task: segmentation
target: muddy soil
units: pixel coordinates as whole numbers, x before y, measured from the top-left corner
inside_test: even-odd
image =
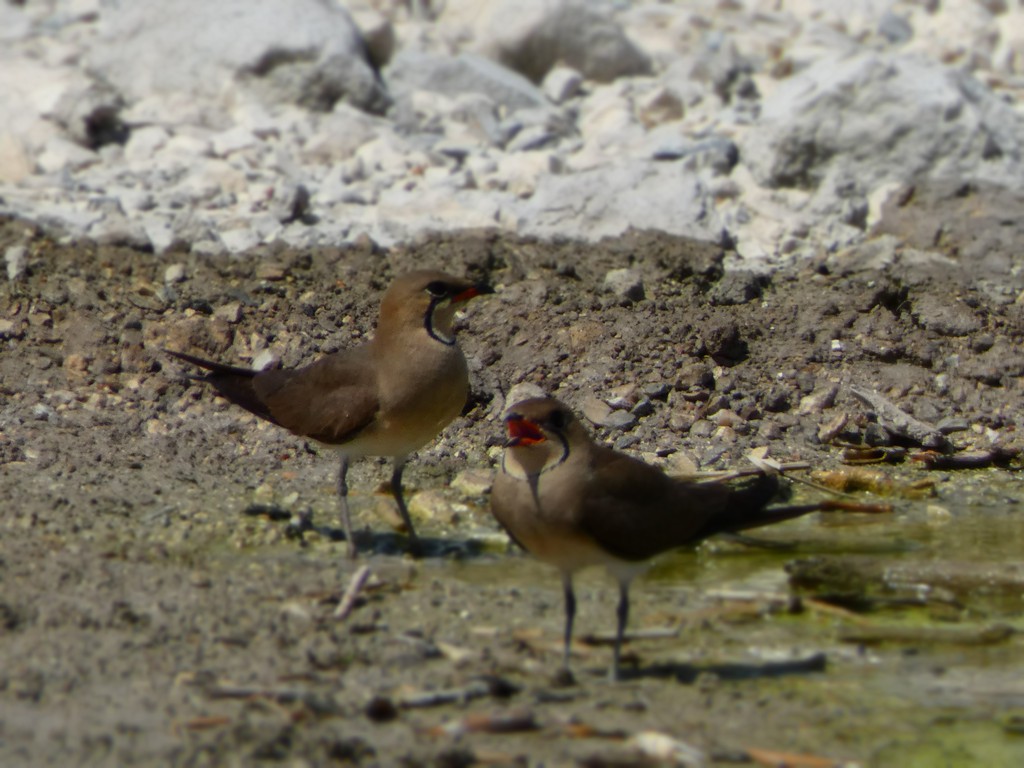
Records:
[[[928,743],[929,722],[964,702],[928,705],[928,686],[912,695],[896,686],[857,687],[869,670],[880,680],[956,667],[958,650],[912,658],[899,646],[875,654],[835,640],[823,615],[802,608],[789,592],[784,567],[793,554],[717,545],[670,557],[634,589],[633,630],[676,627],[675,636],[631,642],[625,682],[606,684],[607,646],[580,643],[574,686],[557,685],[562,608],[558,580],[541,566],[511,551],[486,510],[488,482],[501,448],[501,410],[511,386],[532,382],[572,404],[601,439],[672,470],[748,468],[744,454],[763,445],[774,459],[838,468],[845,442],[945,453],[1000,450],[996,476],[1012,483],[1022,405],[1024,310],[991,274],[945,276],[915,257],[879,269],[870,258],[828,259],[764,276],[741,270],[719,246],[639,231],[602,243],[540,242],[485,231],[432,237],[389,252],[369,243],[317,252],[266,249],[239,257],[197,258],[183,249],[156,256],[127,248],[54,239],[22,221],[0,224],[0,253],[24,245],[22,266],[0,290],[0,765],[467,765],[472,764],[637,765],[638,733],[654,730],[700,749],[716,766],[749,759],[752,747],[882,765],[900,743]],[[499,292],[469,305],[459,340],[471,363],[472,394],[463,417],[413,460],[406,474],[414,518],[429,547],[421,561],[406,555],[380,461],[362,460],[349,473],[363,558],[347,562],[336,516],[335,459],[211,396],[160,350],[184,350],[243,365],[270,353],[289,367],[359,342],[371,333],[379,294],[395,273],[422,265],[489,279]],[[938,475],[938,501],[900,499],[886,521],[805,520],[779,527],[817,551],[891,551],[903,528],[960,509],[942,501],[948,474]],[[581,580],[579,636],[597,635],[613,626],[613,589],[597,574]],[[348,582],[363,563],[372,573],[348,618],[333,617]],[[981,727],[1024,703],[1019,691],[982,708]],[[1019,660],[1022,641],[1012,638],[979,666]],[[925,471],[908,461],[889,473],[918,479]],[[927,425],[909,429],[892,416],[901,412]],[[881,394],[884,406],[856,397],[854,389]],[[1016,603],[997,612],[1010,622],[1020,619]]]

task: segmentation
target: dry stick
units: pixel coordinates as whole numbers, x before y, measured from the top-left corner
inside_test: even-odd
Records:
[[[744,469],[701,472],[693,474],[669,475],[677,479],[690,480],[696,482],[717,482],[739,478],[765,474],[765,469],[758,467],[750,469]],[[781,464],[777,468],[782,472],[806,469],[810,469],[811,463],[804,461]]]
[[[360,592],[364,586],[370,575],[371,571],[369,565],[363,565],[354,573],[337,607],[334,612],[333,617],[339,621],[344,621],[354,608]]]
[[[850,385],[849,390],[857,399],[875,410],[882,426],[889,431],[912,440],[928,448],[946,448],[949,444],[948,439],[937,428],[910,415],[879,393]]]
[[[430,691],[416,691],[407,693],[398,699],[398,705],[404,708],[417,708],[437,706],[453,703],[465,703],[473,699],[485,697],[493,695],[492,687],[485,681],[477,681],[469,684],[462,688]]]
[[[839,641],[863,644],[883,643],[887,642],[921,644],[949,644],[965,646],[977,646],[1001,643],[1011,638],[1018,631],[1006,624],[993,624],[985,627],[916,627],[894,626],[861,626],[839,630]]]
[[[679,622],[678,626],[641,629],[625,632],[622,639],[625,643],[637,640],[670,639],[678,637],[683,629],[683,622]],[[595,632],[581,636],[578,640],[587,645],[611,645],[617,640],[614,633]]]
[[[313,694],[307,690],[295,688],[277,688],[233,685],[229,684],[211,686],[206,692],[212,699],[238,699],[261,698],[284,704],[308,700]]]
[[[811,480],[787,473],[794,471],[810,469],[812,465],[805,461],[778,464],[777,471],[791,481],[805,485],[814,489],[831,495],[853,499],[859,498],[857,495],[837,490],[815,482]],[[756,465],[753,469],[700,473],[696,475],[686,475],[672,476],[681,479],[697,482],[718,482],[758,475],[766,475],[766,470]]]

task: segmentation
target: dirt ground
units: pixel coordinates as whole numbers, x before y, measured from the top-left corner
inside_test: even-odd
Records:
[[[673,469],[746,467],[744,454],[762,445],[778,460],[838,466],[836,441],[958,451],[1016,450],[1022,407],[1024,308],[1016,299],[1014,256],[983,270],[912,253],[880,269],[868,248],[763,276],[725,266],[736,263],[717,246],[637,231],[596,245],[525,240],[488,231],[436,236],[390,251],[368,243],[314,252],[269,249],[237,257],[197,258],[184,248],[158,256],[122,247],[56,240],[23,221],[0,222],[0,254],[23,245],[24,265],[0,285],[0,758],[1,765],[640,765],[644,731],[656,731],[701,749],[715,765],[748,761],[754,747],[868,763],[888,742],[849,690],[859,671],[855,649],[827,646],[789,617],[784,554],[725,549],[682,554],[634,588],[633,630],[684,623],[676,638],[630,643],[627,680],[606,684],[607,646],[580,644],[576,686],[555,685],[562,610],[558,580],[541,566],[510,552],[486,510],[487,484],[502,442],[500,415],[511,385],[534,382],[583,412],[601,439]],[[268,348],[288,367],[358,342],[372,332],[378,296],[395,273],[423,265],[489,279],[498,293],[473,302],[461,322],[460,343],[470,361],[473,391],[465,413],[406,472],[414,518],[429,544],[426,559],[405,556],[381,461],[358,461],[349,476],[364,557],[349,563],[339,538],[332,458],[216,399],[160,350],[170,347],[244,365]],[[581,581],[579,635],[612,628],[612,588],[598,575]],[[739,620],[707,591],[747,580],[766,587]],[[347,585],[361,564],[370,564],[371,577],[346,620],[332,616]],[[891,691],[879,719],[902,713],[909,733],[919,714]],[[605,286],[606,274],[632,268],[621,294]],[[927,425],[894,425],[889,405]],[[868,405],[853,391],[880,392],[888,406]],[[299,532],[293,522],[309,511],[314,529]]]

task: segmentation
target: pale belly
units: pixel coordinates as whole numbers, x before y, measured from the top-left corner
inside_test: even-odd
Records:
[[[351,440],[341,445],[325,445],[325,447],[350,456],[378,456],[397,457],[404,456],[429,444],[455,418],[461,413],[466,395],[464,390],[457,388],[453,392],[418,403],[416,407],[400,412],[394,412],[380,417]]]

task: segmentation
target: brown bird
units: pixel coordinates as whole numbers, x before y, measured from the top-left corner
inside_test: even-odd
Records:
[[[454,338],[453,317],[459,306],[473,297],[494,291],[490,287],[440,272],[423,270],[397,276],[383,295],[375,337],[368,343],[324,357],[307,366],[292,370],[257,371],[225,365],[168,349],[168,354],[210,371],[196,379],[211,384],[219,394],[257,416],[339,452],[341,457],[338,484],[342,520],[350,557],[356,554],[347,498],[347,474],[350,458],[364,456],[393,457],[392,492],[409,533],[411,550],[419,551],[418,540],[403,496],[402,472],[409,455],[432,440],[464,407],[468,392],[468,365]]]
[[[628,620],[630,583],[650,558],[669,550],[693,544],[718,533],[735,532],[775,523],[826,508],[878,509],[833,502],[765,509],[778,490],[777,477],[763,475],[739,484],[686,481],[668,476],[659,469],[595,443],[581,423],[565,405],[550,397],[525,400],[511,406],[505,418],[508,438],[500,472],[493,486],[490,510],[517,544],[561,571],[565,602],[563,673],[570,679],[569,653],[576,607],[572,578],[575,572],[588,566],[604,565],[618,582],[620,594],[611,678],[617,680],[623,635]]]

